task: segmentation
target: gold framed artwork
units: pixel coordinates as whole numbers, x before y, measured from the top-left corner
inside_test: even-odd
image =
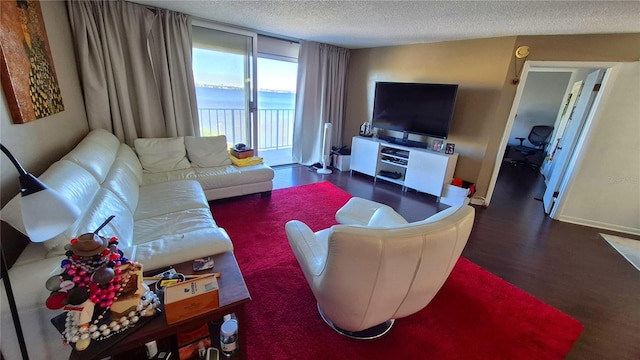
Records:
[[[9,1],[1,0],[0,5],[0,77],[4,93],[6,97],[14,124],[22,124],[55,114],[64,110],[61,93],[55,71],[39,1],[33,0]]]

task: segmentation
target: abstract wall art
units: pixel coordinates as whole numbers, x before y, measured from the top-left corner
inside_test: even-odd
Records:
[[[8,1],[2,0],[0,6],[0,78],[14,124],[22,124],[52,115],[64,110],[61,93],[55,71],[41,10],[40,3],[35,0]]]

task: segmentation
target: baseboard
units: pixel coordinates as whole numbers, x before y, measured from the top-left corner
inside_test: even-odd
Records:
[[[574,217],[566,216],[561,216],[557,219],[560,221],[580,225],[609,230],[624,233],[635,235],[640,235],[640,229],[612,224]]]

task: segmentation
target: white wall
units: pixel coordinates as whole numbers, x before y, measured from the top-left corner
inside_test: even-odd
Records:
[[[88,126],[82,93],[80,87],[73,47],[71,33],[65,2],[61,1],[40,1],[54,65],[61,91],[65,110],[60,113],[25,124],[13,124],[8,108],[4,92],[0,89],[0,140],[24,166],[29,171],[36,175],[41,174],[52,162],[56,161],[67,152],[73,148],[88,131]],[[0,171],[1,205],[9,201],[19,190],[16,170],[4,155],[0,155]]]
[[[573,180],[565,196],[565,200],[559,211],[559,220],[635,234],[640,234],[640,109],[638,102],[640,98],[640,62],[619,64],[619,70],[609,94],[603,101],[591,128],[590,134],[577,165]]]

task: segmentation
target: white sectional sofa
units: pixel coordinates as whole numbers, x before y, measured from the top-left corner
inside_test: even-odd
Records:
[[[72,238],[84,233],[92,232],[111,215],[116,216],[99,234],[107,237],[116,236],[119,240],[119,247],[129,259],[143,264],[144,270],[151,270],[186,261],[210,254],[215,254],[233,250],[233,245],[225,230],[217,226],[210,211],[208,200],[260,192],[268,195],[272,189],[273,170],[264,164],[240,168],[226,163],[222,156],[219,166],[200,167],[190,162],[181,164],[178,169],[171,169],[171,164],[162,164],[162,156],[170,157],[178,153],[187,153],[187,148],[179,149],[181,138],[145,140],[156,145],[145,147],[141,141],[140,158],[129,146],[120,143],[114,135],[104,130],[93,130],[75,148],[43,173],[39,178],[81,209],[81,216],[72,227],[59,236],[42,243],[29,243],[9,273],[14,291],[31,359],[68,358],[70,348],[62,344],[61,337],[48,320],[61,312],[45,309],[44,303],[49,294],[44,285],[48,277],[60,273],[60,261],[65,258],[64,246]],[[8,360],[20,357],[8,307],[3,299],[2,304],[2,353]],[[1,219],[23,233],[19,196],[7,203],[0,213]],[[197,153],[198,146],[192,147],[194,159],[202,164],[208,162],[206,140],[191,139],[200,145],[200,159]],[[143,156],[145,150],[152,149],[160,168],[153,169],[153,157]],[[145,171],[145,164],[155,172]],[[218,138],[218,145],[226,140]],[[170,154],[162,154],[169,148]]]
[[[229,158],[228,145],[224,136],[214,137],[185,137],[154,139],[136,139],[135,144],[135,149],[145,170],[142,175],[142,186],[179,180],[197,180],[203,188],[207,200],[212,200],[256,193],[271,194],[274,172],[269,166],[262,164],[240,167],[233,165]]]

